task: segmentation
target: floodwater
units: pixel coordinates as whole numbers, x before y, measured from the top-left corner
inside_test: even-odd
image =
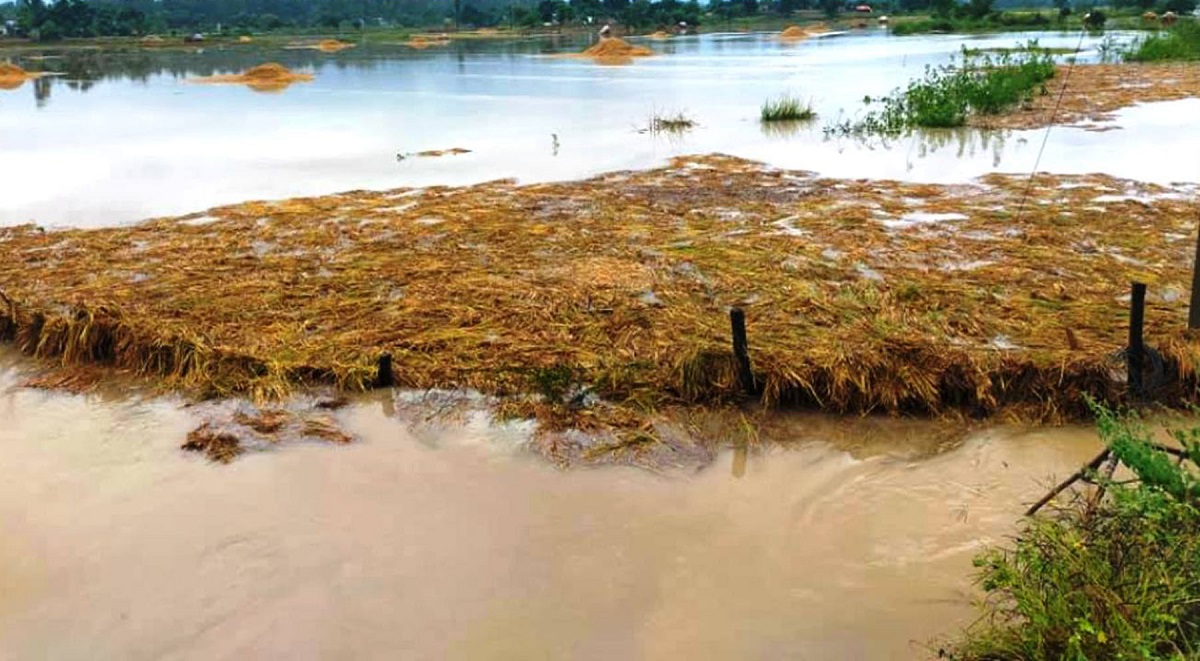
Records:
[[[574,179],[606,171],[660,166],[672,155],[719,152],[842,177],[880,177],[930,181],[964,181],[992,171],[1029,172],[1048,132],[929,132],[888,143],[825,138],[822,125],[862,112],[864,95],[882,95],[920,75],[926,66],[947,63],[965,45],[977,48],[1012,47],[1036,37],[1044,47],[1082,48],[1079,61],[1096,61],[1101,40],[1069,33],[898,37],[873,29],[788,43],[770,34],[714,34],[645,43],[662,53],[626,66],[600,66],[588,60],[551,57],[587,46],[578,39],[462,43],[420,51],[396,44],[372,44],[335,54],[238,46],[182,52],[152,51],[110,54],[47,51],[32,59],[26,54],[0,54],[28,68],[62,72],[0,93],[0,226],[33,221],[46,226],[93,226],[203,210],[214,205],[357,189],[468,183],[511,177],[526,181]],[[1150,181],[1189,181],[1200,175],[1200,167],[1160,157],[1164,143],[1184,154],[1200,152],[1200,133],[1177,130],[1200,111],[1200,101],[1189,100],[1129,109],[1116,120],[1125,130],[1099,133],[1067,128],[1051,130],[1040,169],[1059,173],[1102,172]],[[242,87],[188,84],[187,78],[240,71],[271,60],[317,75],[315,80],[272,95]],[[757,119],[761,102],[786,92],[811,100],[821,119],[796,131],[765,131]],[[683,136],[639,134],[653,113],[683,111],[700,125]],[[397,155],[457,147],[473,150],[457,157],[397,159]]]
[[[360,439],[350,446],[287,445],[219,466],[177,449],[198,414],[174,401],[68,395],[13,388],[17,374],[0,369],[0,646],[0,658],[240,659],[245,658],[569,659],[899,659],[928,657],[930,640],[953,634],[972,621],[971,557],[985,544],[1003,543],[1014,531],[1024,505],[1094,454],[1098,441],[1085,429],[979,431],[934,453],[926,423],[837,425],[796,418],[793,443],[744,455],[725,453],[704,470],[661,474],[621,467],[560,472],[522,450],[526,431],[473,422],[457,426],[414,426],[389,415],[379,395],[338,412],[340,422]]]

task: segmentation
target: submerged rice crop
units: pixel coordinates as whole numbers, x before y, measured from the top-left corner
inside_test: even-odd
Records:
[[[1155,397],[1168,403],[1193,400],[1200,349],[1183,331],[1195,238],[1194,206],[1182,191],[1101,176],[1039,177],[1028,191],[1034,203],[1017,216],[1027,177],[993,175],[976,184],[950,186],[821,178],[726,157],[677,158],[667,169],[605,175],[587,181],[520,186],[499,181],[470,187],[366,192],[225,206],[199,214],[107,229],[46,231],[31,227],[0,229],[0,338],[66,369],[97,363],[159,379],[167,386],[209,397],[244,395],[268,400],[317,383],[355,391],[375,386],[380,355],[391,355],[390,381],[403,388],[473,389],[501,398],[505,415],[534,415],[551,428],[617,428],[645,436],[655,409],[711,405],[744,396],[730,348],[729,308],[745,309],[756,398],[767,406],[802,405],[838,412],[1003,415],[1043,421],[1086,417],[1082,394],[1119,404],[1124,397],[1122,361],[1114,355],[1125,343],[1128,282],[1151,282],[1146,335],[1176,379]]]

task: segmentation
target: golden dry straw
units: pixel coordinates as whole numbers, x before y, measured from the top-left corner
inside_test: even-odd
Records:
[[[654,50],[645,47],[633,45],[618,37],[603,38],[596,44],[584,50],[581,54],[586,57],[597,58],[621,58],[644,57],[656,55]]]
[[[1071,69],[1060,67],[1055,77],[1046,83],[1046,94],[1035,96],[1032,103],[1024,107],[1018,106],[1001,115],[974,115],[967,121],[970,125],[981,128],[1026,129],[1040,128],[1050,125],[1071,125],[1098,130],[1097,123],[1112,121],[1115,111],[1140,103],[1177,100],[1200,96],[1200,66],[1184,63],[1150,64],[1124,63],[1118,64],[1077,65]]]
[[[0,89],[7,90],[17,89],[27,81],[41,77],[42,73],[29,72],[17,65],[5,62],[0,62]]]
[[[190,79],[190,82],[209,84],[244,84],[256,91],[274,92],[283,90],[295,83],[313,81],[313,74],[296,73],[284,66],[277,63],[266,63],[251,68],[241,74],[225,75],[217,75]]]
[[[350,392],[372,387],[380,354],[392,355],[396,384],[412,389],[465,388],[502,396],[506,414],[537,415],[550,429],[621,427],[641,439],[649,413],[660,407],[717,404],[741,393],[730,351],[728,309],[746,309],[751,357],[763,404],[814,407],[836,412],[1003,415],[1031,421],[1084,418],[1084,393],[1118,405],[1125,397],[1123,362],[1115,355],[1125,344],[1129,281],[1150,283],[1146,336],[1163,356],[1171,387],[1155,395],[1169,404],[1194,401],[1200,346],[1184,331],[1195,236],[1195,191],[1097,176],[1038,176],[1020,213],[1028,178],[993,174],[974,184],[945,186],[887,181],[828,179],[721,156],[679,158],[663,170],[605,175],[588,181],[522,186],[499,181],[470,187],[367,192],[220,207],[204,213],[100,230],[43,231],[30,226],[0,230],[0,335],[25,352],[67,366],[98,363],[161,379],[167,385],[211,396],[283,397],[298,387],[330,383]]]

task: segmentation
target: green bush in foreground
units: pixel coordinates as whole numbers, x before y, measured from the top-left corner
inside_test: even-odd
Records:
[[[910,82],[907,88],[895,91],[886,97],[865,99],[868,104],[879,104],[879,109],[872,111],[857,121],[846,121],[824,128],[828,135],[897,135],[914,128],[946,128],[963,126],[971,114],[997,114],[1019,103],[1031,101],[1034,94],[1046,94],[1045,82],[1055,75],[1056,68],[1052,55],[1038,48],[1036,42],[1030,42],[1023,50],[995,55],[964,52],[960,64],[927,69],[923,78]]]
[[[1200,659],[1200,485],[1195,468],[1200,460],[1200,428],[1175,435],[1191,453],[1185,462],[1150,446],[1150,433],[1134,421],[1120,419],[1099,410],[1099,432],[1113,452],[1139,478],[1135,483],[1109,482],[1106,498],[1091,511],[1082,499],[1058,513],[1038,515],[1029,521],[1012,548],[992,551],[976,558],[980,581],[987,594],[984,619],[967,632],[966,641],[943,656],[963,660]]]
[[[785,94],[777,99],[766,101],[761,107],[760,118],[762,122],[789,121],[804,121],[814,119],[816,114],[810,103]]]
[[[1125,60],[1139,62],[1152,62],[1178,60],[1200,60],[1200,22],[1192,20],[1183,20],[1168,31],[1150,35],[1137,41],[1125,54]]]

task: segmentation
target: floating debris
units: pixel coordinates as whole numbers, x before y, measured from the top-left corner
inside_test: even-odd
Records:
[[[286,441],[318,441],[343,445],[353,442],[354,438],[340,429],[336,421],[327,414],[317,414],[310,411],[297,411],[280,408],[257,409],[240,403],[230,415],[227,411],[215,413],[189,434],[181,449],[204,453],[210,460],[221,463],[228,463],[247,451],[267,451]]]

